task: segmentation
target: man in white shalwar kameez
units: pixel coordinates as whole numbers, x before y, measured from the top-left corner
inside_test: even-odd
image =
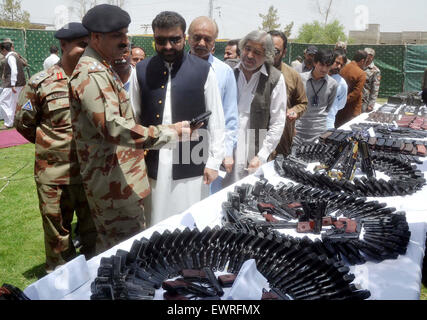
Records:
[[[1,53],[5,56],[4,69],[2,75],[2,82],[3,90],[0,95],[0,113],[4,119],[4,126],[0,129],[7,129],[13,127],[15,111],[18,98],[19,95],[26,82],[22,63],[17,54],[12,49],[12,44],[7,42],[1,43]]]
[[[174,122],[178,119],[189,120],[206,111],[212,111],[205,130],[200,129],[195,132],[205,137],[204,142],[195,147],[191,146],[191,159],[186,164],[184,158],[190,156],[183,146],[180,161],[174,161],[176,150],[163,148],[157,154],[153,151],[149,151],[146,158],[147,168],[152,193],[144,200],[147,225],[151,226],[175,214],[179,214],[209,195],[209,184],[217,178],[219,169],[225,154],[225,123],[221,99],[215,74],[208,62],[184,52],[186,21],[178,14],[174,12],[162,12],[153,21],[153,29],[157,56],[139,62],[131,75],[130,95],[135,114],[136,121],[141,124],[148,123],[168,124]],[[198,159],[199,152],[197,148],[203,146],[205,154],[204,159]]]

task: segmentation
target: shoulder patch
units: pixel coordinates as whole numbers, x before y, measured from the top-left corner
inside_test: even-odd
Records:
[[[30,100],[29,100],[23,105],[22,109],[25,110],[29,111],[33,111],[33,107]]]
[[[101,72],[106,71],[106,67],[101,64],[95,61],[88,65],[88,73]]]
[[[42,72],[35,74],[31,79],[30,77],[29,84],[32,85],[34,87],[36,87],[46,79],[49,77],[49,74],[44,72]]]

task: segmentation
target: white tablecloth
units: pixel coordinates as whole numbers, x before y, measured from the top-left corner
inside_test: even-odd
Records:
[[[427,226],[427,185],[422,190],[412,195],[401,197],[371,198],[387,203],[387,205],[406,212],[406,216],[411,233],[410,241],[405,255],[401,255],[395,260],[386,260],[379,263],[368,262],[362,265],[352,266],[351,271],[356,277],[354,283],[363,288],[371,291],[371,299],[418,300],[420,296],[422,263],[424,257]],[[221,225],[222,212],[221,207],[222,203],[227,200],[227,192],[234,191],[234,184],[194,205],[182,213],[171,217],[110,249],[86,262],[82,257],[71,261],[54,272],[27,287],[24,292],[34,299],[90,300],[90,284],[95,279],[101,258],[114,255],[118,249],[129,251],[134,240],[144,237],[148,239],[155,230],[161,232],[168,229],[172,231],[177,228],[183,229],[187,227],[193,228],[195,224],[201,231],[207,226]],[[240,185],[244,183],[255,183],[261,173],[274,185],[278,184],[280,181],[289,182],[289,180],[279,177],[274,170],[273,161],[261,167],[255,175],[248,176],[235,184]],[[363,121],[368,114],[363,114],[342,128],[348,129],[349,124]],[[294,230],[286,230],[286,234],[293,236],[302,236]],[[421,166],[427,179],[427,160]],[[78,269],[82,270],[82,274],[78,276],[72,276]],[[316,235],[307,235],[313,239],[317,237]]]

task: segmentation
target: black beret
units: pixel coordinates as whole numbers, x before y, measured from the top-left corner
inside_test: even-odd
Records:
[[[102,4],[94,7],[89,10],[83,18],[82,22],[85,28],[92,32],[96,32],[105,33],[117,31],[123,28],[127,28],[131,21],[131,19],[128,13],[117,6],[106,4]]]
[[[81,23],[77,22],[72,22],[63,26],[62,28],[55,32],[55,38],[59,39],[68,40],[76,39],[87,36],[89,34],[87,30]]]

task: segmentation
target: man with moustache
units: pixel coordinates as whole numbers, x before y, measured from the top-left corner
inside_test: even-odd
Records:
[[[286,124],[280,141],[276,149],[275,154],[281,154],[286,155],[290,154],[293,138],[295,135],[295,120],[300,118],[304,113],[307,107],[307,98],[303,82],[299,73],[282,61],[282,59],[286,56],[287,48],[287,37],[282,31],[273,30],[268,32],[272,37],[274,43],[275,51],[274,66],[281,71],[285,79],[287,94],[287,105]]]
[[[381,77],[381,73],[380,69],[376,66],[374,62],[375,56],[375,50],[371,48],[366,48],[363,50],[367,53],[367,57],[363,71],[364,70],[366,74],[366,79],[363,91],[362,106],[362,112],[370,112],[374,109],[379,92]]]
[[[341,77],[339,73],[343,66],[347,65],[347,59],[346,54],[342,51],[338,49],[334,51],[334,62],[328,74],[337,82],[338,86],[337,91],[336,98],[331,108],[328,113],[327,120],[327,129],[334,129],[335,119],[336,115],[339,110],[343,109],[345,105],[347,100],[347,96],[348,86],[345,80]]]
[[[82,184],[72,130],[68,86],[68,80],[88,43],[88,32],[81,23],[74,22],[66,25],[55,33],[55,37],[60,41],[62,54],[60,61],[46,70],[36,74],[26,84],[19,97],[14,124],[18,132],[35,145],[35,162],[34,171],[44,234],[46,260],[45,269],[48,273],[76,256],[76,251],[71,238],[71,225],[75,211],[77,216],[81,246],[80,253],[84,254],[87,260],[91,258],[95,252],[96,230]]]
[[[76,142],[77,152],[83,184],[97,231],[96,251],[99,253],[142,231],[145,227],[143,200],[150,192],[144,157],[144,149],[159,148],[168,143],[174,143],[183,132],[191,133],[188,122],[178,122],[174,124],[154,126],[149,124],[145,127],[135,123],[134,117],[127,92],[123,89],[123,84],[111,66],[114,60],[121,59],[128,45],[127,31],[131,20],[129,14],[117,6],[103,4],[94,7],[87,12],[82,21],[89,33],[89,44],[79,62],[71,77],[69,85],[73,134]]]
[[[224,158],[225,120],[217,81],[215,73],[208,62],[194,55],[184,52],[186,23],[182,16],[175,12],[165,11],[158,14],[152,22],[152,27],[154,34],[156,56],[146,59],[137,64],[136,71],[132,74],[131,85],[131,99],[136,117],[136,121],[144,125],[149,123],[166,125],[175,121],[190,120],[207,111],[212,111],[210,118],[203,126],[203,130],[198,130],[199,137],[192,137],[193,141],[182,142],[175,150],[163,149],[159,151],[150,150],[146,156],[147,168],[152,192],[145,203],[147,211],[151,213],[151,226],[174,214],[178,214],[209,195],[209,185],[217,178],[219,168]]]
[[[225,177],[223,185],[228,185],[241,179],[254,171],[267,161],[271,153],[275,150],[284,130],[286,118],[286,87],[283,75],[274,66],[274,44],[270,35],[264,31],[252,31],[241,40],[239,44],[241,52],[241,60],[234,68],[235,76],[237,81],[238,93],[239,132],[237,146],[235,153],[235,162],[232,172]]]
[[[294,67],[297,72],[302,73],[311,71],[314,67],[313,61],[314,59],[315,54],[318,52],[318,48],[316,46],[312,45],[310,46],[304,50],[304,59],[302,63],[303,64],[297,65]]]
[[[215,41],[218,35],[218,27],[214,20],[203,16],[195,19],[191,23],[188,31],[189,35],[188,41],[190,46],[190,52],[195,55],[209,62],[215,73],[217,79],[221,97],[225,120],[226,135],[225,142],[225,157],[222,163],[226,172],[231,172],[234,161],[233,156],[233,151],[237,142],[238,128],[237,95],[237,90],[235,78],[232,69],[220,60],[213,56],[212,51],[215,46]],[[218,177],[211,185],[211,193],[214,193],[222,189],[222,178]]]
[[[225,48],[223,60],[225,61],[229,59],[239,59],[240,57],[240,50],[238,46],[239,42],[240,41],[233,39],[235,40],[229,40],[227,43]]]
[[[335,100],[338,84],[328,73],[334,62],[332,50],[319,50],[314,57],[314,67],[312,71],[306,72],[301,74],[302,80],[305,86],[306,93],[308,100],[307,110],[296,122],[296,127],[297,133],[294,139],[294,143],[298,145],[309,144],[314,143],[323,132],[326,131],[326,119],[329,111],[332,107]]]
[[[128,45],[126,50],[123,54],[121,58],[113,61],[112,66],[113,70],[116,72],[120,79],[123,84],[124,89],[128,92],[129,90],[130,82],[130,78],[132,71],[131,58],[129,45]]]

